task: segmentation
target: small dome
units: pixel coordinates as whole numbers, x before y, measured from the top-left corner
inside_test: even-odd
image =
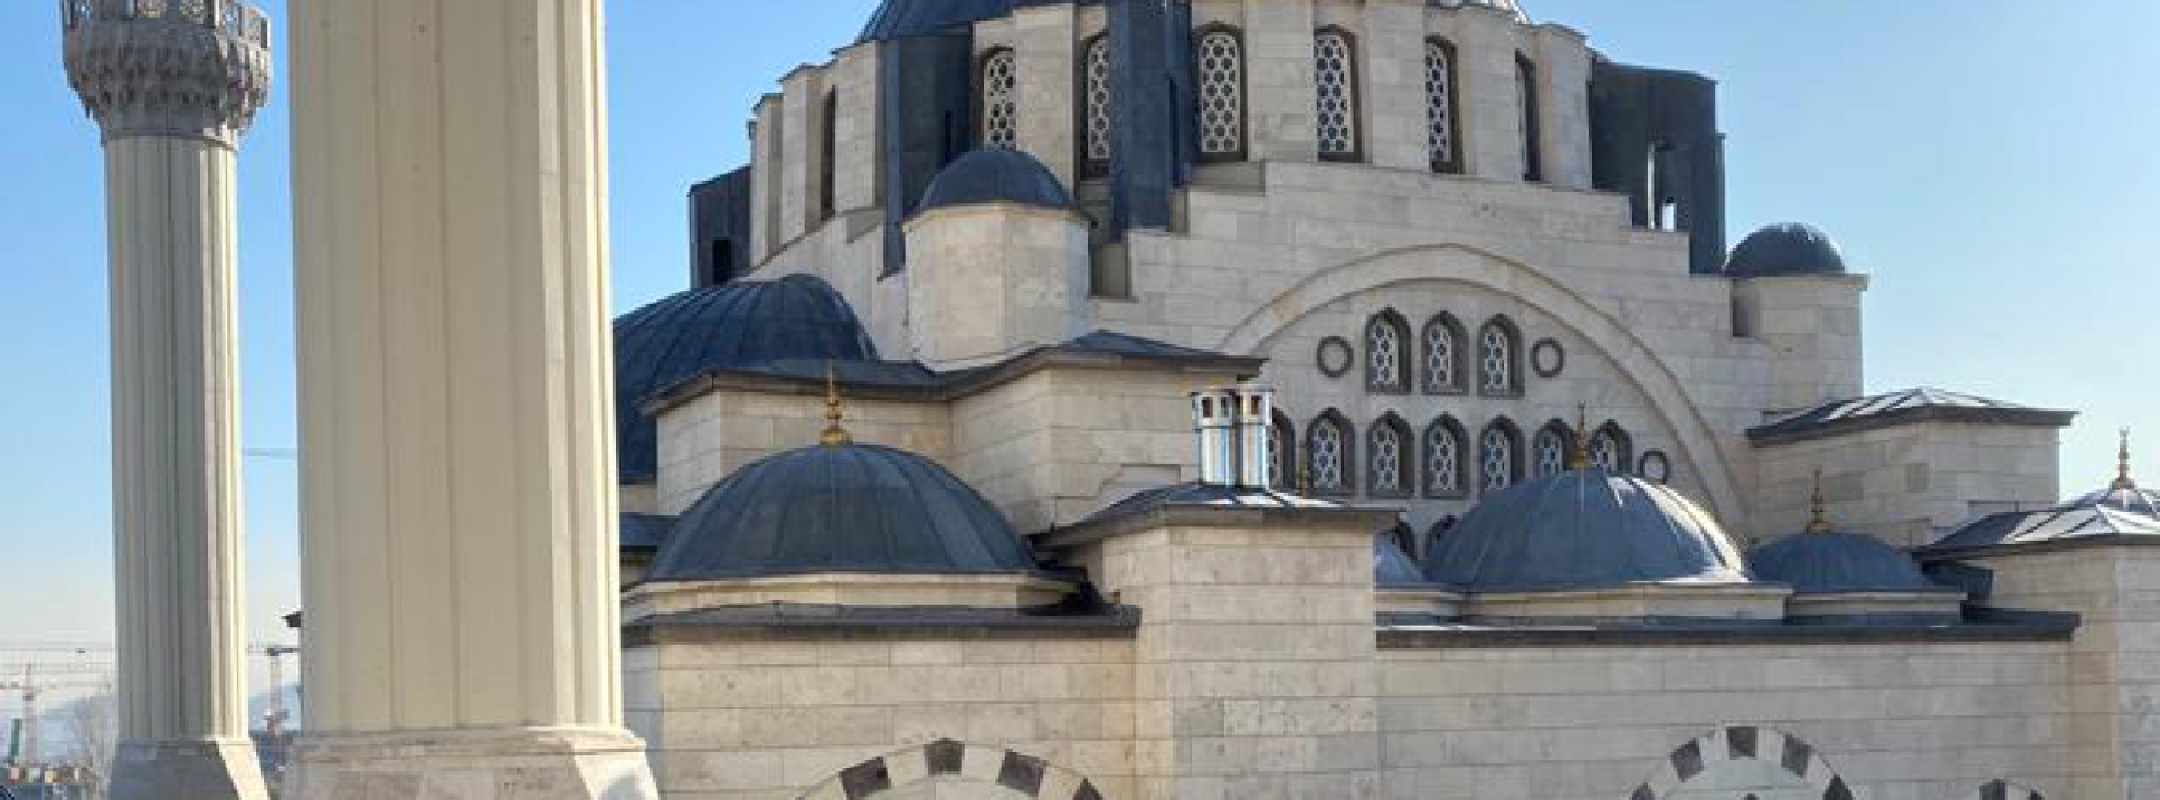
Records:
[[[2083,496],[2066,504],[2070,508],[2082,508],[2105,507],[2130,513],[2148,515],[2160,520],[2160,492],[2140,488],[2134,485],[2121,485]]]
[[[786,359],[875,360],[876,349],[847,301],[826,282],[813,276],[795,275],[773,281],[741,282],[690,290],[661,299],[614,321],[618,471],[623,482],[650,482],[657,474],[656,424],[642,412],[641,404],[653,395],[709,370],[759,366]]]
[[[905,574],[1025,574],[1037,571],[1029,549],[1001,515],[975,491],[936,463],[917,455],[882,446],[851,444],[814,446],[785,452],[746,466],[712,488],[676,521],[647,574],[648,581],[722,580],[826,572]]]
[[[1437,5],[1444,7],[1482,7],[1502,12],[1508,14],[1518,21],[1526,23],[1529,19],[1516,0],[1438,0]]]
[[[1929,580],[1909,555],[1875,538],[1865,535],[1835,532],[1806,532],[1785,537],[1752,550],[1747,557],[1748,565],[1759,580],[1791,585],[1797,595],[1832,594],[1862,592],[1934,592],[1950,590]]]
[[[1429,579],[1479,592],[1605,588],[1637,583],[1741,584],[1750,582],[1742,556],[1713,517],[1676,491],[1647,481],[1590,467],[1516,486],[1483,501],[1437,542],[1425,565]]]
[[[964,154],[942,170],[929,184],[920,207],[921,211],[954,206],[1001,202],[1055,209],[1072,209],[1075,204],[1070,193],[1050,170],[1033,156],[1021,151],[1008,149],[983,149]]]
[[[1800,223],[1784,223],[1766,227],[1750,235],[1733,252],[1725,269],[1729,276],[1743,278],[1812,275],[1840,275],[1848,272],[1842,254],[1833,241],[1820,229]]]
[[[1418,586],[1432,583],[1415,561],[1401,546],[1393,532],[1383,532],[1375,536],[1374,548],[1375,566],[1375,582],[1377,587]]]

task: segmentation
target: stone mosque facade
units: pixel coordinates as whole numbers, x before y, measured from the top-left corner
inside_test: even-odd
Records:
[[[855,42],[788,73],[753,109],[750,164],[690,189],[690,288],[607,323],[604,14],[599,0],[292,0],[293,130],[307,721],[282,793],[305,800],[1223,800],[2060,800],[2160,798],[2160,497],[2134,480],[2127,434],[2116,482],[2063,500],[2056,437],[2075,415],[1928,388],[1864,395],[1861,300],[1870,278],[1818,229],[1788,223],[1727,242],[1716,84],[1701,75],[1618,63],[1506,0],[885,0]],[[237,0],[66,0],[60,4],[69,78],[104,134],[114,283],[120,739],[115,798],[253,800],[269,793],[245,740],[234,310],[237,144],[269,90],[270,20]]]
[[[886,0],[856,42],[790,72],[753,109],[750,164],[691,189],[691,287],[615,322],[625,587],[625,705],[666,798],[1329,798],[1931,800],[2160,797],[2152,691],[2160,662],[2153,498],[2130,481],[2069,504],[2058,494],[2057,436],[2073,415],[1925,388],[1864,397],[1861,298],[1871,279],[1813,227],[1774,225],[1727,247],[1715,83],[1700,75],[1612,62],[1577,32],[1500,0],[1194,0],[1190,2]]]

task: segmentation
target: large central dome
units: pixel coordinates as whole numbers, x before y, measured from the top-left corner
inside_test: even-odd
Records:
[[[1590,467],[1526,483],[1485,500],[1438,540],[1426,563],[1431,579],[1476,592],[1535,591],[1604,588],[1646,583],[1742,584],[1751,582],[1740,553],[1713,517],[1688,499],[1663,485]]]

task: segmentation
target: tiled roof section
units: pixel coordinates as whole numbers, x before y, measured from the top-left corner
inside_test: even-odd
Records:
[[[1342,508],[1336,503],[1265,490],[1196,483],[1184,483],[1140,492],[1108,507],[1089,517],[1087,522],[1094,523],[1134,516],[1165,507],[1202,507],[1232,509],[1294,510]]]
[[[1788,443],[1899,425],[1936,421],[2065,428],[2075,419],[2075,412],[2042,409],[1931,388],[1920,388],[1861,398],[1831,402],[1747,432],[1750,439],[1758,445]]]
[[[2140,540],[2160,544],[2160,518],[2103,505],[2070,505],[2041,511],[2000,513],[1983,518],[1920,550],[1919,554],[1925,558],[1943,558],[2002,548],[2021,549],[2048,546],[2130,540]]]

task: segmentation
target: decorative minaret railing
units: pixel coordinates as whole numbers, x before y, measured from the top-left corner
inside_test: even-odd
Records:
[[[112,798],[262,798],[266,793],[246,727],[245,629],[243,621],[236,317],[236,151],[238,141],[267,97],[271,79],[268,22],[259,10],[231,0],[69,0],[61,4],[65,68],[71,85],[102,130],[106,167],[112,340],[115,528],[120,737],[111,783]]]

